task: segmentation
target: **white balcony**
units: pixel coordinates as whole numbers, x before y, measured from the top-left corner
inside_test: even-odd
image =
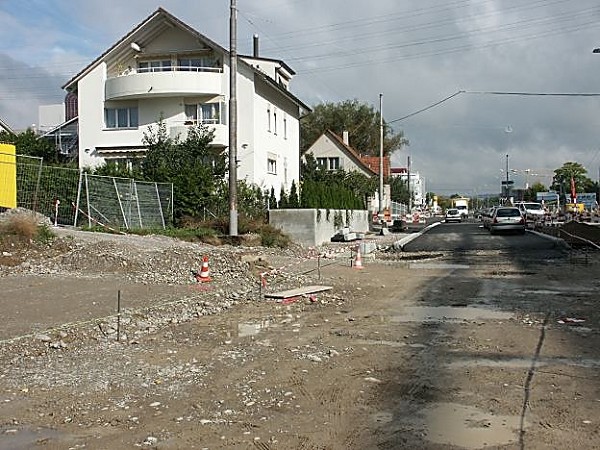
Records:
[[[217,124],[215,125],[211,124],[207,124],[208,128],[214,131],[214,138],[211,144],[214,146],[228,147],[229,143],[229,128],[227,125]],[[181,140],[185,140],[187,137],[188,131],[193,127],[189,125],[176,125],[169,127],[169,136],[172,138],[177,138],[177,137]]]
[[[221,70],[214,69],[203,71],[188,71],[178,70],[136,73],[132,72],[107,79],[105,85],[105,100],[113,100],[134,99],[155,97],[168,97],[185,96],[220,95],[224,92],[223,87],[223,74]]]

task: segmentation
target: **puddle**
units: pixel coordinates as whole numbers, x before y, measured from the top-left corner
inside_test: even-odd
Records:
[[[518,291],[523,294],[546,295],[560,295],[564,293],[565,292],[550,290],[546,290],[542,289],[538,290],[529,290],[526,289]]]
[[[245,337],[258,335],[261,331],[267,329],[271,327],[271,322],[268,320],[264,320],[257,323],[238,323],[238,337]]]
[[[382,423],[386,424],[392,422],[394,417],[392,413],[383,411],[381,411],[372,415],[371,418],[372,421],[378,423]]]
[[[456,360],[446,365],[449,369],[482,367],[505,368],[519,368],[530,369],[532,362],[531,358],[488,359],[484,358],[476,358],[474,359],[462,359]],[[600,368],[600,360],[586,359],[556,358],[541,358],[536,361],[536,367],[545,366],[555,366],[560,365],[573,366],[585,368]]]
[[[475,320],[505,320],[514,317],[512,313],[483,308],[471,307],[462,307],[442,306],[440,307],[408,307],[404,308],[404,314],[397,316],[391,316],[391,322],[445,322]]]
[[[25,450],[33,448],[42,447],[52,442],[54,439],[59,437],[59,433],[55,430],[46,428],[32,429],[9,428],[3,427],[0,430],[0,448],[4,449],[19,450]]]
[[[520,423],[520,416],[509,416],[497,415],[483,411],[473,407],[452,403],[436,403],[422,410],[423,416],[423,423],[417,423],[426,430],[425,440],[439,444],[457,446],[469,449],[478,449],[488,446],[499,446],[517,442]]]
[[[410,269],[468,269],[471,267],[468,265],[459,264],[441,263],[412,263],[408,265]]]

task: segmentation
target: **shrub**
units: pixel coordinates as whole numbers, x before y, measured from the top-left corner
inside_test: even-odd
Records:
[[[51,242],[55,236],[47,224],[39,222],[37,217],[31,214],[24,213],[22,214],[14,214],[10,216],[5,220],[0,223],[0,234],[4,236],[9,236],[19,241],[35,241],[44,244]]]

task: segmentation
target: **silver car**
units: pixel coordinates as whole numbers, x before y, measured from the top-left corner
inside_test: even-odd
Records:
[[[515,231],[522,234],[525,233],[526,225],[526,221],[518,207],[497,207],[493,212],[491,221],[488,226],[491,234],[503,231]]]

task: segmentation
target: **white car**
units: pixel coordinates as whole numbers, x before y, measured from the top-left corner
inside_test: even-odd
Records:
[[[454,222],[461,222],[463,217],[460,212],[457,208],[449,208],[446,212],[444,221],[447,223]]]
[[[544,219],[545,213],[544,209],[541,203],[531,202],[521,202],[516,205],[519,209],[528,222],[536,222]]]

